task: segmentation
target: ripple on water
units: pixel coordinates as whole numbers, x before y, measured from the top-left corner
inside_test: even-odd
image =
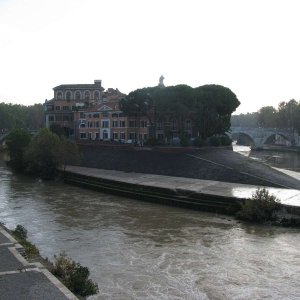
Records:
[[[14,176],[4,168],[0,168],[0,219],[6,223],[9,228],[13,228],[16,224],[21,224],[28,229],[29,239],[40,248],[42,255],[51,258],[60,251],[66,251],[72,258],[89,267],[93,279],[99,283],[100,293],[93,299],[255,299],[296,299],[300,293],[300,252],[299,248],[300,238],[297,230],[239,224],[231,218],[212,214],[158,205],[112,196],[57,183],[39,183],[34,180]]]

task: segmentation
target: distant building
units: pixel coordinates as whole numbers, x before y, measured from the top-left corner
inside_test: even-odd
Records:
[[[54,98],[45,102],[45,115],[46,127],[49,128],[54,124],[60,126],[64,131],[67,136],[73,137],[77,140],[94,140],[107,141],[130,142],[138,142],[142,143],[148,139],[148,123],[146,117],[134,118],[125,115],[119,108],[119,100],[126,96],[118,90],[110,88],[106,90],[102,87],[100,80],[95,80],[93,84],[64,84],[53,88],[54,92]]]

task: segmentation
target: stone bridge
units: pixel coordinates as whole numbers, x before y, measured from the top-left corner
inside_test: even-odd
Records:
[[[300,138],[297,132],[293,131],[295,130],[272,128],[261,128],[239,127],[231,127],[231,132],[228,134],[231,136],[236,135],[239,137],[243,136],[247,138],[250,142],[251,146],[255,149],[262,149],[266,142],[270,141],[273,137],[276,145],[276,141],[280,140],[282,141],[277,143],[282,145],[283,140],[285,146],[300,146]]]

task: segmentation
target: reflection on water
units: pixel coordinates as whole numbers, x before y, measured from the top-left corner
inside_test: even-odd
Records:
[[[291,152],[293,151],[288,152],[268,150],[257,151],[255,150],[251,150],[249,146],[233,145],[234,151],[238,152],[244,155],[263,162],[273,167],[285,169],[300,172],[300,154],[297,152]]]
[[[99,283],[100,292],[94,299],[280,299],[299,299],[300,291],[299,281],[300,277],[300,236],[297,230],[241,224],[226,216],[181,209],[112,196],[57,183],[43,183],[23,177],[15,176],[4,167],[0,167],[0,218],[10,229],[20,223],[28,229],[29,239],[39,247],[43,256],[52,258],[54,254],[64,250],[74,259],[90,268],[92,278]]]

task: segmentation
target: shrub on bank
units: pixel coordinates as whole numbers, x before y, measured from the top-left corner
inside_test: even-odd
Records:
[[[274,221],[277,219],[276,213],[280,206],[280,201],[273,195],[269,194],[268,190],[264,188],[259,189],[253,194],[252,199],[246,200],[244,204],[241,206],[241,210],[237,214],[237,218],[244,220],[261,223],[265,222]]]
[[[30,259],[37,258],[35,257],[39,256],[39,251],[37,247],[33,244],[31,242],[27,241],[27,231],[23,226],[19,225],[17,225],[15,229],[16,230],[11,231],[11,232],[13,236],[23,247],[25,251],[27,257]]]
[[[31,259],[38,259],[48,268],[51,273],[62,281],[67,288],[75,294],[83,298],[93,295],[98,293],[98,285],[88,278],[90,274],[88,267],[84,267],[72,260],[64,253],[59,254],[58,256],[54,256],[55,260],[54,263],[50,262],[48,259],[44,259],[40,257],[39,251],[36,246],[31,243],[27,240],[27,230],[21,225],[17,225],[15,229],[10,232],[16,240],[23,246],[27,257]]]
[[[89,276],[89,269],[86,267],[84,267],[72,260],[64,253],[60,253],[58,256],[54,256],[55,258],[51,272],[57,277],[74,293],[83,297],[87,297],[98,293],[98,285],[88,278]]]

